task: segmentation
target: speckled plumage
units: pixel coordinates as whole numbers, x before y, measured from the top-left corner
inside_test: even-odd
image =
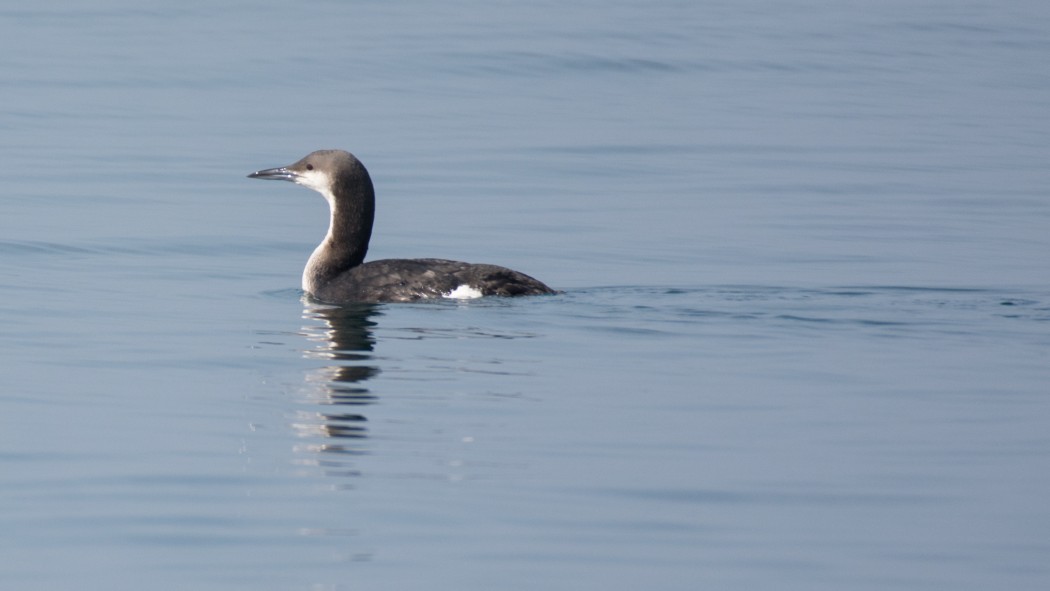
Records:
[[[341,150],[321,150],[310,154],[294,164],[285,167],[261,170],[247,176],[254,178],[288,180],[318,191],[329,203],[331,215],[328,233],[309,259],[302,278],[303,289],[319,301],[337,304],[356,302],[401,302],[469,293],[487,296],[513,296],[554,294],[554,290],[528,275],[499,266],[430,258],[418,259],[385,259],[364,263],[374,219],[374,189],[367,169],[351,154]]]
[[[512,296],[549,294],[554,292],[541,282],[527,275],[496,265],[476,264],[440,259],[383,259],[352,267],[318,288],[312,295],[319,300],[331,302],[356,301],[372,302],[379,301],[409,301],[427,298],[446,297],[461,286],[466,285],[472,287],[485,296]]]

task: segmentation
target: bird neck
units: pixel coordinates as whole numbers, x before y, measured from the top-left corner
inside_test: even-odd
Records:
[[[319,287],[333,280],[342,273],[363,263],[367,251],[374,219],[374,190],[370,180],[366,177],[351,183],[336,184],[331,193],[323,194],[330,207],[330,222],[327,234],[311,256],[304,272],[302,286],[305,291],[315,293]]]

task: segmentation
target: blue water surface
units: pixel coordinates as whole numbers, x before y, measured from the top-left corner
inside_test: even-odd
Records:
[[[1050,582],[1050,435],[1050,110],[1050,9],[1040,2],[488,2],[139,3],[101,0],[77,4],[40,2],[0,9],[4,175],[0,224],[0,587],[7,589],[947,589],[1045,589]],[[254,170],[287,164],[318,148],[350,149],[370,168],[379,197],[370,258],[431,256],[501,264],[529,273],[563,291],[550,297],[331,307],[311,302],[297,289],[304,261],[325,232],[326,203],[301,187],[245,179]]]

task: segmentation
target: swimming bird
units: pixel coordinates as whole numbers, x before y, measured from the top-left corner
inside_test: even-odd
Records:
[[[319,192],[330,207],[330,221],[327,234],[308,260],[302,278],[302,289],[318,301],[335,304],[355,302],[396,302],[432,298],[466,298],[486,296],[516,296],[557,293],[543,283],[525,274],[500,266],[431,258],[413,259],[385,259],[364,263],[373,227],[375,200],[373,183],[364,165],[351,153],[341,150],[318,150],[287,166],[261,170],[248,174],[249,178],[290,181]]]

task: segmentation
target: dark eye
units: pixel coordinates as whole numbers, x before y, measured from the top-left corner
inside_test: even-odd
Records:
[[[311,172],[314,168],[312,164],[307,164],[306,167],[307,170],[311,170]]]

